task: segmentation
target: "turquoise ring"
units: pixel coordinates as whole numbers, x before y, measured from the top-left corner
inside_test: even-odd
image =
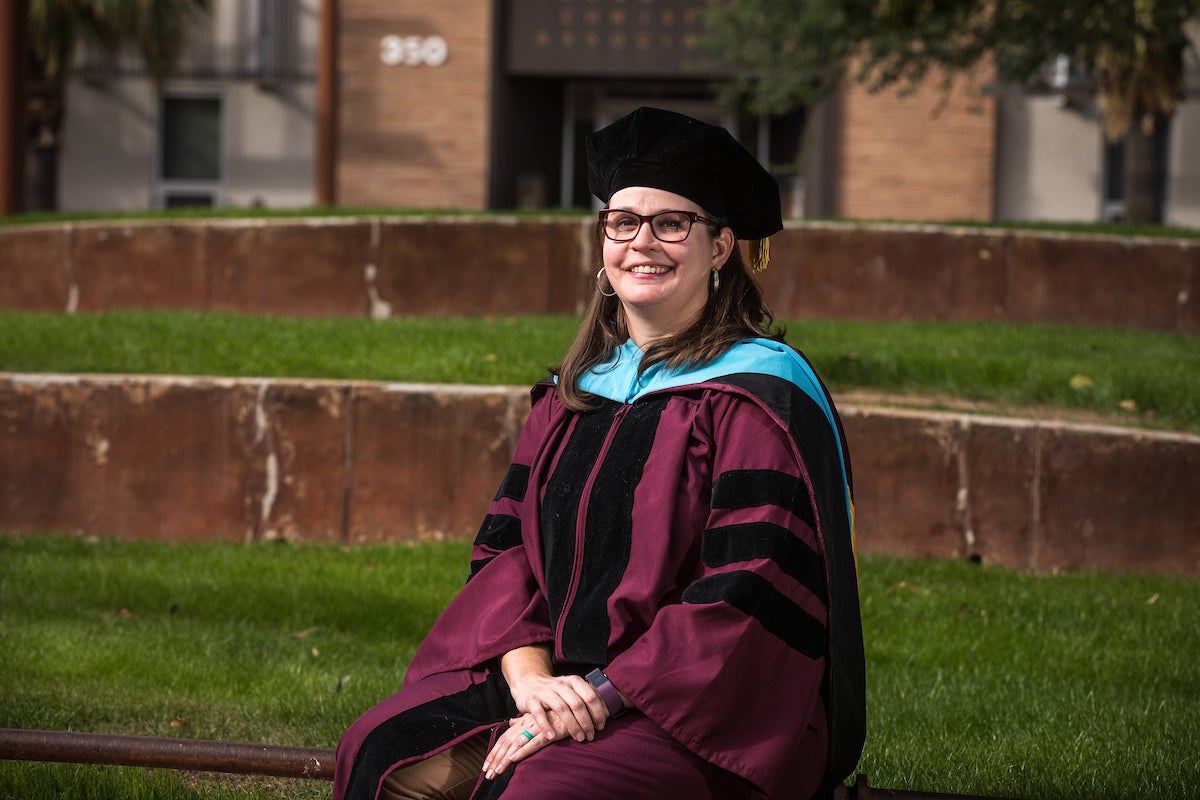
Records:
[[[530,731],[526,730],[521,730],[521,734],[525,739],[527,741],[531,741],[534,737]]]

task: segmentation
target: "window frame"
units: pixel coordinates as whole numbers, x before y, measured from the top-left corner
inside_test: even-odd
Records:
[[[190,90],[171,90],[160,92],[158,102],[153,204],[157,208],[170,208],[172,198],[190,195],[208,197],[210,207],[216,208],[224,205],[226,195],[225,184],[227,172],[227,103],[223,92],[204,89]],[[170,178],[165,176],[167,142],[166,138],[167,106],[170,101],[216,101],[216,123],[218,139],[216,158],[217,175],[212,179]]]

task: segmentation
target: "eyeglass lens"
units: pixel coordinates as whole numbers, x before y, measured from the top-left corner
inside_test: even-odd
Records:
[[[643,223],[649,222],[653,235],[662,242],[679,242],[686,239],[693,223],[693,216],[687,212],[666,211],[648,216],[644,216],[629,212],[608,212],[604,219],[604,232],[609,239],[619,242],[630,241],[636,237]]]

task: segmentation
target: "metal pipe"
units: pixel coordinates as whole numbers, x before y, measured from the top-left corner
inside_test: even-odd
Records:
[[[128,735],[10,729],[0,729],[0,760],[13,760],[129,766],[327,780],[333,779],[335,750]],[[835,800],[1006,800],[1010,799],[873,787],[869,786],[865,775],[858,774],[854,785],[838,787],[834,794]]]
[[[326,780],[333,780],[334,750],[217,741],[111,734],[11,729],[0,729],[0,759],[145,767]]]

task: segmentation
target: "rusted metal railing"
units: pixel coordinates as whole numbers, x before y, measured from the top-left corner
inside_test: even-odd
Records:
[[[0,729],[0,760],[15,760],[141,767],[327,780],[333,780],[334,750],[203,740],[93,733],[12,729]],[[865,775],[859,774],[854,785],[838,788],[834,800],[1010,800],[1000,798],[870,787]]]
[[[144,767],[328,780],[333,780],[334,750],[203,740],[93,733],[12,729],[0,729],[0,759]]]

